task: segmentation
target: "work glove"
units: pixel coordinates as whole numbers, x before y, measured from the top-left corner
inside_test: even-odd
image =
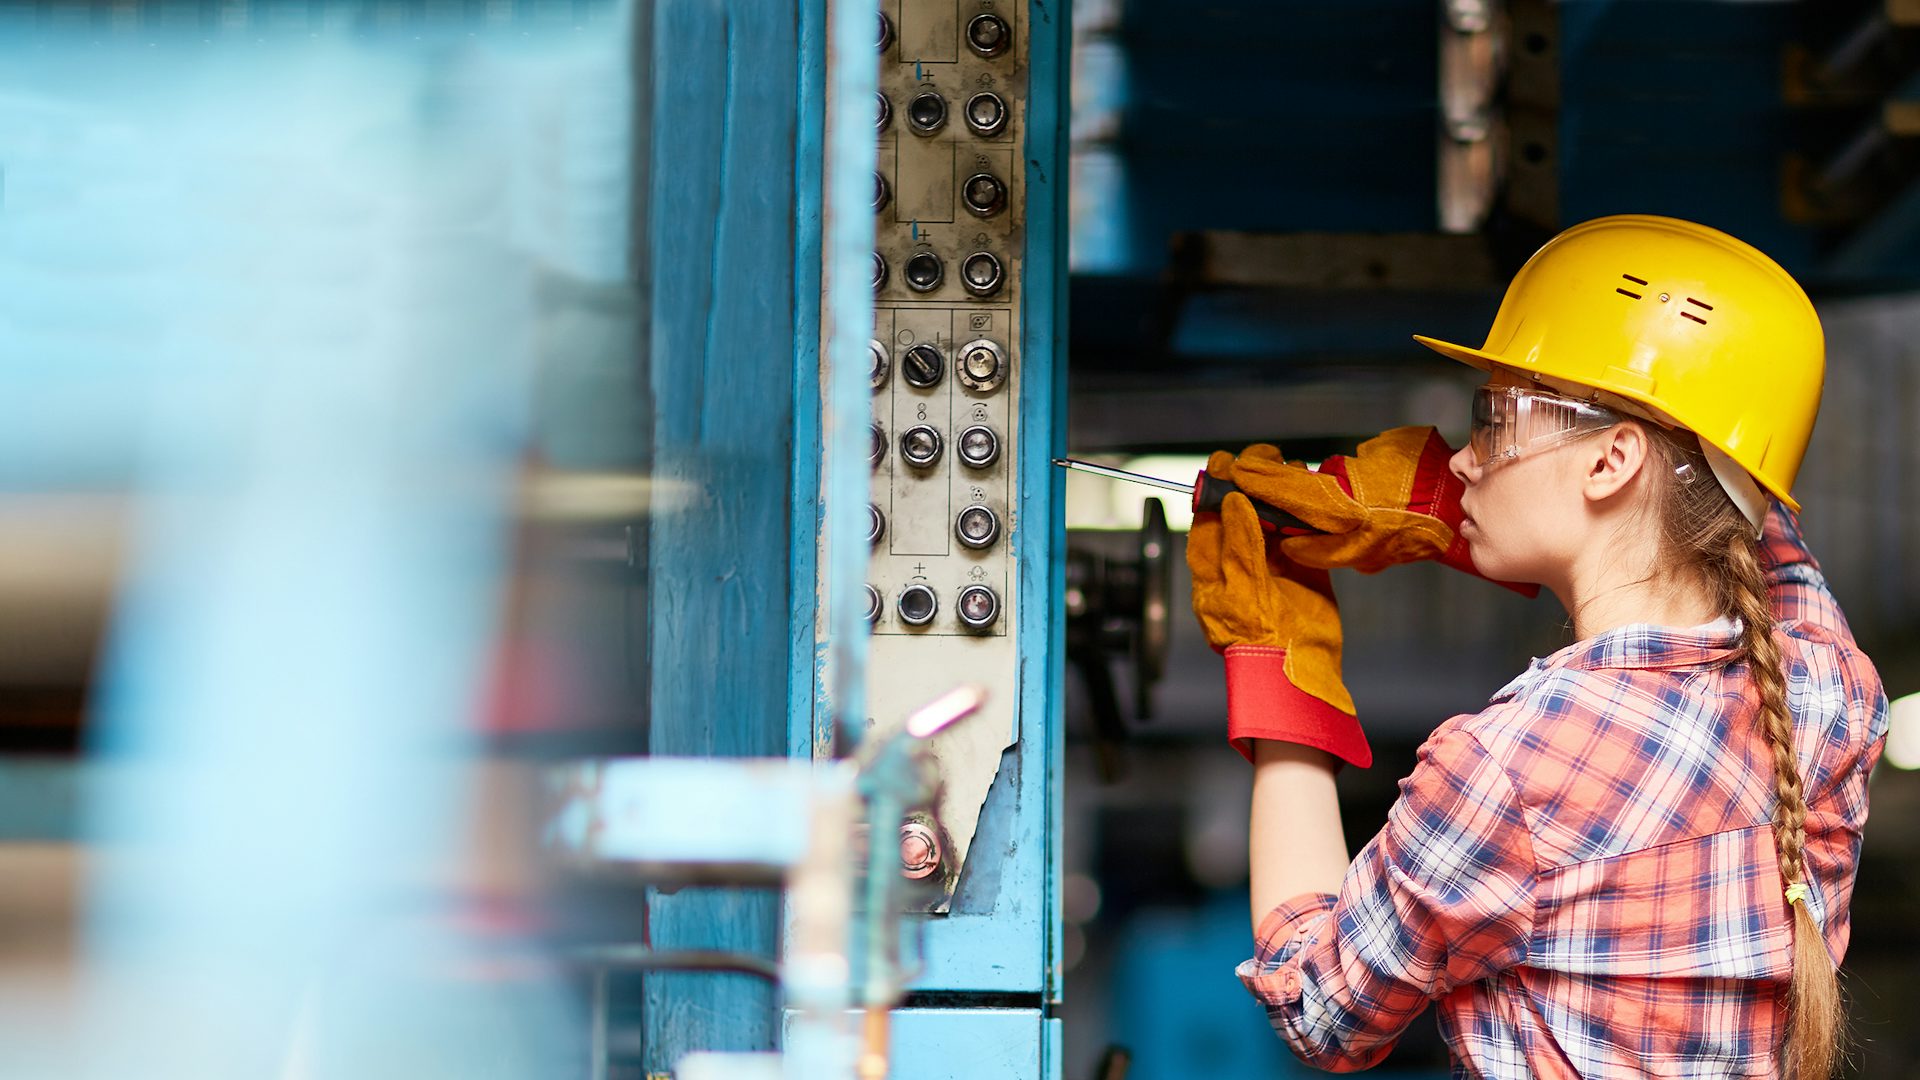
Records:
[[[1255,444],[1234,459],[1228,478],[1249,496],[1292,514],[1319,532],[1281,539],[1280,548],[1287,557],[1304,565],[1324,569],[1351,567],[1370,574],[1393,565],[1430,559],[1478,577],[1466,542],[1460,535],[1462,482],[1450,471],[1449,460],[1454,452],[1432,427],[1411,426],[1393,429],[1362,443],[1354,455],[1328,457],[1316,472],[1300,462],[1288,462],[1272,444]],[[1538,595],[1538,585],[1497,583],[1528,596]]]
[[[1241,493],[1228,494],[1219,513],[1197,515],[1188,535],[1187,558],[1192,575],[1193,608],[1211,645],[1224,654],[1228,689],[1228,734],[1230,744],[1251,762],[1253,739],[1270,739],[1316,747],[1360,768],[1371,765],[1371,752],[1356,717],[1353,701],[1341,678],[1341,624],[1327,573],[1272,554],[1252,503]],[[1233,455],[1219,451],[1208,465],[1217,477],[1232,468]]]

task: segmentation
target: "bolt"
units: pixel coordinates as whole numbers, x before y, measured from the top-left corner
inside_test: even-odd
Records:
[[[911,880],[921,880],[933,874],[939,868],[940,854],[938,842],[932,831],[926,826],[918,822],[906,822],[900,828],[900,851],[903,876]]]

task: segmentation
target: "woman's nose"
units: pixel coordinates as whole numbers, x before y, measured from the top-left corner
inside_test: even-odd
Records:
[[[1476,482],[1479,478],[1481,470],[1476,463],[1472,448],[1470,444],[1456,451],[1449,460],[1449,470],[1464,483],[1470,485]]]

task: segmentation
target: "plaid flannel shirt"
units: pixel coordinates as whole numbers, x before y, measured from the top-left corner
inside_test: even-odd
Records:
[[[1432,1001],[1458,1077],[1774,1077],[1791,953],[1791,928],[1770,825],[1774,802],[1771,755],[1759,730],[1736,620],[1690,628],[1625,625],[1536,661],[1478,714],[1451,717],[1426,740],[1384,827],[1353,860],[1338,894],[1297,895],[1267,915],[1238,974],[1296,1055],[1314,1066],[1343,1072],[1374,1065]],[[1776,506],[1762,540],[1810,815],[1807,821],[1811,911],[1836,962],[1844,954],[1870,769],[1882,746],[1888,709],[1878,674],[1860,651],[1792,517]]]

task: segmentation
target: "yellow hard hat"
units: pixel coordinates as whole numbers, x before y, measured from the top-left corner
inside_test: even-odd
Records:
[[[1484,346],[1477,350],[1416,335],[1416,340],[1442,354],[1483,369],[1499,364],[1543,379],[1601,391],[1689,429],[1787,505],[1799,509],[1789,493],[1813,429],[1824,379],[1824,338],[1819,319],[1805,292],[1781,267],[1752,246],[1707,226],[1647,214],[1597,218],[1563,231],[1535,253],[1512,280]]]

